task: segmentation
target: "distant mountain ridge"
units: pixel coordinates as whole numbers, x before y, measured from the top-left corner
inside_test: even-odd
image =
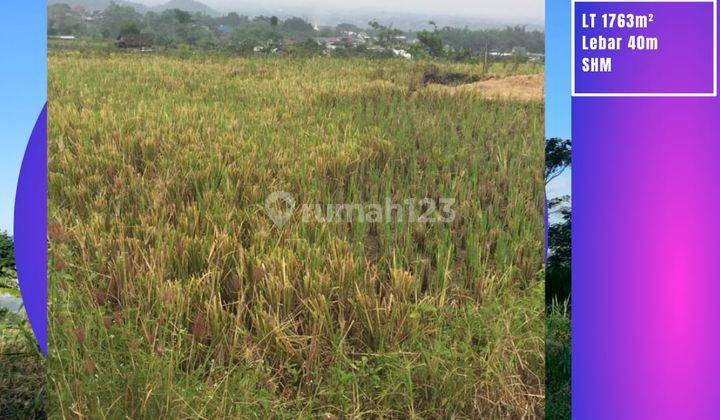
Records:
[[[157,6],[149,7],[142,4],[126,0],[48,0],[48,5],[62,4],[66,4],[72,7],[81,6],[89,10],[104,10],[113,2],[121,6],[126,6],[133,7],[138,13],[145,13],[150,11],[157,12],[161,12],[172,9],[178,9],[193,13],[202,13],[213,17],[222,16],[223,14],[212,8],[196,0],[170,0],[166,3]]]
[[[72,7],[81,6],[89,10],[104,10],[113,2],[121,6],[129,6],[135,8],[135,10],[141,13],[147,12],[150,8],[142,4],[124,0],[48,0],[48,6],[59,4],[66,4]]]
[[[502,28],[507,26],[522,25],[531,30],[544,30],[544,22],[537,21],[529,22],[501,19],[417,13],[399,13],[375,12],[363,9],[354,10],[350,9],[344,11],[335,7],[320,9],[309,12],[301,6],[275,7],[270,4],[248,0],[239,0],[233,4],[232,9],[228,6],[216,9],[196,0],[169,0],[163,4],[155,6],[147,6],[131,0],[48,0],[48,5],[60,4],[64,3],[73,6],[82,6],[89,10],[105,10],[113,1],[119,5],[132,7],[140,13],[153,12],[160,12],[170,9],[178,9],[193,13],[198,12],[214,17],[221,17],[231,11],[247,16],[274,15],[283,19],[291,17],[301,17],[311,22],[326,26],[332,26],[342,23],[351,23],[364,28],[370,20],[378,20],[383,24],[388,24],[402,30],[428,30],[428,20],[435,20],[440,28],[446,26],[462,28],[467,27],[473,30],[493,28]]]
[[[178,9],[193,13],[200,13],[215,17],[222,16],[223,14],[212,8],[196,0],[169,0],[167,3],[157,6],[151,8],[152,11],[160,12],[172,9]]]

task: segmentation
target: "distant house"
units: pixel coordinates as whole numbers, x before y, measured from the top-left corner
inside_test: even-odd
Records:
[[[231,33],[231,29],[229,26],[225,25],[221,25],[219,26],[218,26],[217,30],[220,36],[225,36]]]
[[[341,37],[340,42],[342,45],[349,46],[357,46],[357,45],[365,42],[364,40],[354,35],[351,35],[347,36]]]
[[[84,20],[93,22],[102,20],[104,16],[104,12],[102,11],[95,10],[95,11],[88,12],[90,13],[84,15],[83,18]]]
[[[256,53],[264,53],[281,54],[285,54],[285,46],[292,45],[292,44],[279,43],[268,40],[263,44],[254,46],[253,51]]]
[[[545,55],[541,53],[528,53],[528,57],[531,62],[543,62],[545,58]]]
[[[153,43],[153,38],[151,35],[143,34],[128,34],[126,35],[122,35],[117,38],[115,43],[118,48],[147,48],[152,47]]]
[[[314,39],[316,40],[316,42],[320,45],[325,45],[332,44],[339,41],[340,38],[334,37],[318,37]]]
[[[528,55],[528,52],[526,47],[516,46],[512,48],[512,53],[515,57],[516,56],[524,57]]]
[[[340,47],[355,47],[366,42],[362,39],[356,36],[344,36],[342,37],[325,37],[315,38],[316,42],[320,45],[324,45],[327,50],[334,50]]]
[[[412,55],[408,52],[402,49],[392,49],[393,54],[398,57],[401,57],[407,59],[412,59]]]

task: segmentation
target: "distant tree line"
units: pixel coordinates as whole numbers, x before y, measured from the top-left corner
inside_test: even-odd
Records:
[[[139,13],[132,7],[113,3],[102,12],[95,12],[71,7],[65,4],[55,4],[48,7],[48,36],[72,36],[114,39],[122,35],[135,34],[147,34],[152,36],[156,45],[173,48],[184,45],[206,49],[228,49],[251,52],[255,45],[290,41],[296,45],[314,49],[310,41],[318,38],[343,36],[349,32],[356,33],[367,32],[379,46],[387,48],[404,48],[413,50],[413,55],[426,55],[434,57],[461,58],[490,51],[510,51],[517,47],[531,53],[544,53],[544,35],[542,31],[529,31],[520,26],[497,29],[476,30],[446,27],[440,28],[431,21],[432,31],[404,31],[372,21],[365,29],[352,24],[344,23],[331,27],[318,28],[302,18],[294,17],[283,19],[273,16],[244,16],[233,12],[221,17],[216,17],[174,9],[158,12]]]
[[[499,51],[509,51],[515,48],[523,48],[532,53],[545,53],[544,41],[545,35],[543,31],[534,30],[529,32],[524,26],[515,26],[501,29],[473,30],[465,28],[461,29],[448,27],[443,28],[438,31],[443,42],[456,48],[470,50],[476,52],[483,52],[485,49]]]

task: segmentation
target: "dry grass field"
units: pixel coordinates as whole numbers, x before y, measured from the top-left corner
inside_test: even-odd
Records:
[[[544,139],[543,104],[540,98],[488,98],[460,87],[450,96],[431,87],[408,89],[428,64],[412,61],[327,58],[253,58],[68,52],[49,54],[50,349],[49,416],[63,418],[483,418],[543,416],[544,399],[543,184]],[[427,208],[443,198],[454,199],[455,218],[444,222],[303,219],[299,206],[310,203],[397,203],[429,197],[421,210],[434,217],[440,213]],[[264,204],[269,193],[286,191],[298,204],[283,227],[273,223]],[[439,64],[444,71],[478,72],[471,64]],[[502,77],[511,69],[497,65],[489,72]],[[530,72],[521,65],[514,73]]]

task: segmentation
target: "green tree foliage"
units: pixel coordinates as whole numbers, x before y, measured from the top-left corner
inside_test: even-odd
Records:
[[[336,26],[337,30],[341,32],[352,32],[359,33],[364,31],[364,29],[359,27],[356,25],[348,23],[341,23]]]
[[[439,57],[443,55],[443,41],[438,31],[428,32],[430,31],[419,31],[417,35],[418,40],[432,57]]]
[[[571,145],[570,140],[566,140],[558,138],[551,138],[546,141],[545,159],[546,163],[545,168],[545,178],[546,184],[561,174],[566,169],[571,165]]]
[[[324,47],[320,45],[312,39],[308,39],[298,44],[296,48],[296,53],[300,55],[306,55],[304,56],[313,55],[318,55],[323,53]]]
[[[533,53],[542,53],[544,49],[544,34],[540,31],[529,31],[524,27],[518,26],[501,29],[475,30],[446,27],[440,29],[434,20],[428,22],[432,29],[416,33],[408,32],[408,38],[417,37],[418,43],[406,43],[403,31],[380,23],[376,20],[370,21],[367,28],[343,22],[335,27],[324,27],[316,31],[311,23],[299,17],[283,19],[276,16],[257,16],[252,18],[233,12],[221,17],[214,17],[197,12],[193,13],[177,9],[169,9],[162,12],[147,11],[141,14],[131,6],[112,3],[101,13],[71,7],[65,4],[56,4],[48,7],[48,35],[69,35],[115,39],[120,35],[135,34],[151,34],[156,45],[173,48],[185,45],[206,49],[223,48],[230,51],[251,52],[253,46],[279,44],[284,40],[293,40],[298,49],[313,50],[298,46],[305,41],[317,37],[337,37],[349,32],[359,33],[366,32],[374,37],[367,46],[375,44],[386,49],[398,48],[410,51],[413,56],[418,58],[441,57],[449,60],[464,61],[476,60],[487,51],[509,51],[519,49]],[[339,53],[350,55],[368,55],[368,48],[353,48]],[[393,57],[392,52],[374,50],[373,55]],[[223,25],[231,30],[218,30]]]
[[[548,204],[549,211],[554,214],[560,216],[560,222],[552,223],[548,228],[548,253],[546,273],[546,299],[548,306],[554,302],[562,302],[569,301],[571,289],[571,210],[569,197],[565,196],[557,199],[551,200]]]
[[[378,21],[374,20],[369,22],[369,25],[373,30],[378,40],[378,44],[384,47],[391,47],[397,44],[397,37],[403,35],[403,32],[397,29],[387,26],[380,24]]]
[[[133,26],[139,29],[144,27],[143,16],[129,6],[121,6],[115,3],[111,3],[111,5],[104,11],[100,30],[103,36],[107,38],[115,38],[122,34],[123,30]]]
[[[484,52],[486,49],[509,52],[515,47],[520,47],[524,48],[531,53],[544,53],[544,33],[541,31],[529,31],[523,26],[515,26],[502,29],[472,30],[465,28],[457,28],[445,27],[439,31],[444,43],[458,49],[466,49],[480,53]]]
[[[569,306],[571,294],[571,205],[569,196],[564,196],[548,201],[548,211],[559,220],[548,226],[548,256],[546,266],[546,309],[547,313],[546,362],[546,417],[550,419],[569,419],[571,412],[570,384],[571,380],[571,327]],[[546,160],[545,175],[546,183],[558,176],[571,165],[571,141],[552,137],[546,141]]]
[[[48,35],[77,35],[84,34],[86,25],[83,24],[82,16],[66,4],[56,4],[48,7],[48,14],[47,29]]]
[[[138,24],[134,22],[129,22],[129,23],[122,27],[120,31],[119,35],[136,35],[141,33],[141,30]]]
[[[235,12],[230,12],[226,16],[215,19],[219,25],[226,25],[234,28],[249,24],[251,20],[246,16],[241,16]]]
[[[547,333],[545,341],[546,347],[545,357],[546,361],[546,383],[545,418],[552,420],[571,420],[571,400],[570,396],[571,382],[571,326],[569,306],[565,303],[557,303],[548,307],[546,318],[546,329]]]
[[[15,266],[14,245],[12,237],[5,232],[0,232],[0,273],[2,273],[5,269],[14,270]]]
[[[560,302],[569,301],[571,286],[571,208],[569,195],[548,201],[548,212],[561,219],[557,222],[551,224],[548,228],[548,256],[546,270],[546,302],[549,306],[553,301]],[[555,138],[546,140],[546,158],[545,177],[546,183],[558,176],[571,165],[571,141]]]
[[[303,19],[295,17],[284,20],[280,26],[280,32],[284,35],[296,39],[307,39],[314,36],[314,30],[312,25]]]
[[[187,25],[191,23],[193,19],[192,20],[192,15],[188,12],[178,9],[173,9],[169,12],[174,15],[175,20],[181,25]]]
[[[170,9],[159,14],[153,13],[147,13],[146,18],[149,28],[153,34],[157,44],[172,47],[185,44],[185,45],[198,46],[213,48],[216,36],[207,26],[199,23],[203,18],[200,14],[195,15],[176,9]]]
[[[561,222],[552,224],[549,228],[548,234],[549,248],[553,251],[548,257],[548,265],[557,268],[569,269],[571,265],[571,217],[570,196],[564,196],[549,201],[548,206],[549,210],[560,216]]]

